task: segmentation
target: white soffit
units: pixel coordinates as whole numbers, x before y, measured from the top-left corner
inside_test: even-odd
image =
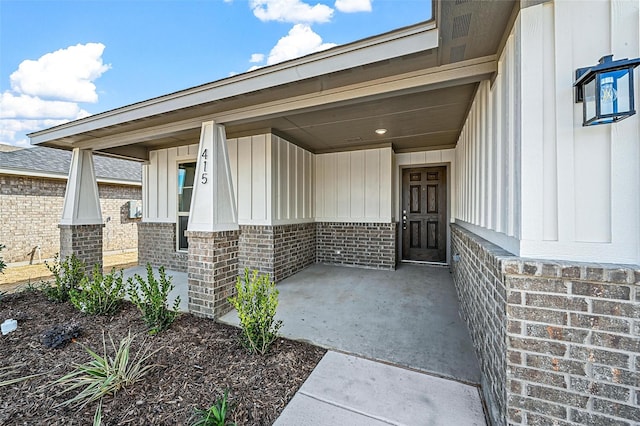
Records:
[[[423,23],[405,28],[282,63],[152,99],[92,116],[45,130],[29,134],[32,144],[39,144],[73,135],[198,105],[215,100],[223,99],[348,69],[364,65],[433,49],[438,47],[439,33],[434,21]]]

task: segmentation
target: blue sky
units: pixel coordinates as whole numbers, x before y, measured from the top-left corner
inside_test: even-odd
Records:
[[[0,143],[22,146],[29,144],[26,133],[251,70],[430,19],[431,0],[177,0],[89,0],[77,1],[40,0],[0,0]]]

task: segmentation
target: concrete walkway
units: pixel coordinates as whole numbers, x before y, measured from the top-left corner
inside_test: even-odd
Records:
[[[274,424],[278,426],[309,425],[319,426],[350,425],[355,426],[400,425],[459,426],[486,425],[478,388],[460,383],[348,355],[329,351],[314,370]]]

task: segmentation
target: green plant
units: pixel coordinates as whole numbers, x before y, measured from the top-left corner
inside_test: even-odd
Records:
[[[80,282],[77,288],[71,288],[69,291],[69,298],[74,307],[85,313],[92,315],[107,315],[115,313],[119,308],[125,293],[122,270],[118,275],[113,268],[110,274],[103,275],[100,265],[96,264],[94,266],[91,278],[85,276]]]
[[[19,287],[19,290],[22,292],[32,293],[40,291],[46,292],[51,286],[49,282],[42,280],[41,279],[39,283],[36,283],[32,282],[30,278],[27,283],[24,285]]]
[[[3,259],[4,258],[0,257],[0,273],[4,273],[4,269],[6,268],[6,264]],[[5,247],[6,249],[6,246],[2,244],[0,244],[0,253]]]
[[[228,390],[226,390],[223,395],[215,400],[214,404],[208,409],[204,410],[196,409],[196,416],[199,418],[191,426],[234,426],[237,424],[226,420],[227,413],[230,407],[228,403]]]
[[[17,383],[36,377],[43,375],[44,373],[30,375],[9,379],[7,378],[17,373],[21,367],[25,366],[25,364],[17,364],[10,366],[4,367],[0,367],[0,387],[9,385]]]
[[[98,406],[94,415],[93,424],[93,426],[100,426],[102,423],[102,399],[100,399]]]
[[[134,278],[137,284],[129,278],[127,291],[130,300],[142,313],[143,320],[149,329],[149,334],[156,334],[166,329],[172,324],[179,314],[178,310],[180,302],[180,296],[176,297],[172,309],[169,309],[167,301],[169,292],[174,288],[170,276],[166,276],[164,267],[159,267],[159,282],[155,277],[151,265],[147,263],[147,278],[146,280],[136,274]]]
[[[53,301],[60,302],[64,302],[69,300],[71,290],[76,289],[85,276],[85,265],[73,254],[67,257],[64,261],[60,261],[58,254],[56,254],[53,263],[45,262],[46,267],[53,275],[55,279],[55,285],[46,285],[43,289],[48,298]]]
[[[269,347],[276,340],[278,332],[283,322],[274,320],[278,303],[278,291],[268,275],[260,275],[254,270],[250,275],[249,270],[245,268],[243,277],[238,277],[236,284],[237,296],[228,299],[238,313],[243,333],[243,343],[250,352],[257,352],[263,355],[267,352]]]
[[[57,406],[79,405],[83,407],[92,402],[100,399],[106,395],[113,395],[119,390],[140,381],[145,375],[158,365],[146,363],[150,358],[162,348],[151,351],[150,346],[143,342],[133,357],[131,355],[131,347],[135,337],[130,334],[123,338],[117,347],[110,335],[109,339],[113,352],[113,356],[108,356],[106,340],[103,335],[103,356],[99,355],[90,349],[85,347],[85,349],[92,359],[88,364],[74,364],[74,371],[55,381],[54,385],[67,386],[64,390],[57,394],[56,397],[81,388],[83,389],[75,396],[62,402]]]

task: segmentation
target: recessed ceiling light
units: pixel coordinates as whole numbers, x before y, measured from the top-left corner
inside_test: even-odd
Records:
[[[387,131],[387,129],[381,128],[377,129],[375,131],[378,135],[382,135],[386,133]]]

